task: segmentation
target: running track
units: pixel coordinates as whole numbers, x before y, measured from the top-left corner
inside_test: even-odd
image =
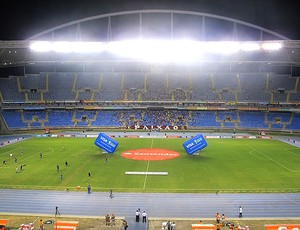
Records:
[[[108,193],[100,192],[94,192],[89,195],[85,192],[46,191],[42,190],[18,190],[2,189],[0,192],[0,214],[15,214],[54,215],[55,209],[57,205],[62,216],[83,216],[99,217],[112,212],[117,216],[135,219],[135,211],[138,207],[143,211],[147,212],[149,218],[214,218],[216,212],[223,213],[229,218],[236,218],[238,214],[238,208],[241,204],[243,208],[243,217],[248,218],[300,218],[300,193],[253,194],[248,194],[244,193],[240,194],[191,194],[157,193],[114,193],[115,197],[111,199]]]

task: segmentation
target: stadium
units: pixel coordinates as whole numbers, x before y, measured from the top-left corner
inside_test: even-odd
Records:
[[[55,206],[59,206],[63,218],[71,219],[100,216],[114,212],[118,218],[117,226],[109,226],[110,229],[122,229],[122,219],[128,220],[131,229],[162,229],[165,221],[175,221],[178,229],[216,229],[215,213],[225,213],[229,220],[236,221],[239,206],[244,207],[244,216],[250,219],[237,219],[244,230],[246,225],[256,226],[250,229],[270,229],[266,224],[285,224],[287,230],[293,224],[293,229],[299,228],[300,218],[300,172],[299,168],[300,126],[300,42],[251,23],[213,14],[179,10],[135,10],[98,15],[77,20],[57,26],[20,41],[0,41],[0,94],[1,104],[0,115],[1,140],[0,157],[1,219],[10,219],[12,215],[53,216]],[[207,146],[194,154],[187,153],[182,145],[194,137],[201,133],[207,142]],[[112,153],[108,152],[93,143],[100,133],[105,134],[117,143]],[[135,210],[140,207],[148,211],[148,224],[135,223]],[[78,229],[106,229],[86,224],[79,225]],[[254,224],[260,218],[275,218],[275,222],[265,220],[259,225]],[[92,189],[92,194],[87,194],[86,189],[90,185]],[[109,199],[108,192],[113,190],[114,198]],[[185,220],[187,224],[180,227],[179,220]],[[35,207],[28,210],[26,201]],[[202,226],[198,224],[199,218],[206,223]],[[54,229],[52,224],[44,229]],[[226,224],[222,229],[229,229]]]

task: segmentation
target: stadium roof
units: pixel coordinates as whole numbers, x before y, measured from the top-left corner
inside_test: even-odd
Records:
[[[143,64],[144,68],[135,68],[139,71],[145,71],[147,63],[142,60],[134,58],[126,58],[105,52],[84,54],[50,52],[46,53],[34,52],[30,47],[33,41],[74,41],[103,42],[108,43],[130,39],[166,39],[170,41],[186,39],[203,42],[237,41],[266,42],[280,42],[283,46],[277,52],[261,50],[253,52],[240,52],[230,55],[211,54],[203,56],[192,62],[193,69],[199,71],[199,65],[203,71],[218,71],[222,69],[226,72],[235,71],[255,72],[266,71],[273,69],[284,74],[297,73],[300,66],[300,40],[291,40],[283,35],[277,33],[256,25],[222,16],[198,12],[174,10],[136,10],[105,14],[77,20],[46,30],[31,37],[26,40],[0,41],[0,69],[10,70],[14,68],[21,68],[21,72],[27,73],[34,69],[40,72],[42,67],[45,71],[57,71],[65,69],[80,71],[87,71],[103,69],[109,69],[113,71],[115,66]],[[157,62],[150,64],[157,66]],[[219,65],[219,69],[212,66]],[[168,67],[176,65],[172,63]],[[121,71],[127,71],[124,67]]]

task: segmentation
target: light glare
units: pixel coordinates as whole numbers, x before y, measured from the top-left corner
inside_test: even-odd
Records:
[[[282,48],[282,44],[278,42],[237,42],[233,41],[211,42],[206,42],[186,40],[129,40],[125,41],[101,42],[74,42],[60,41],[52,42],[46,41],[34,42],[29,46],[33,51],[40,52],[49,52],[49,51],[61,53],[95,53],[108,52],[123,57],[148,61],[159,62],[188,62],[201,59],[206,54],[215,54],[228,55],[242,51],[246,52],[264,50],[268,50],[270,51]]]

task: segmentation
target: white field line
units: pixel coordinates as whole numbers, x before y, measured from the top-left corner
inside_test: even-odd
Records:
[[[146,186],[147,177],[147,173],[145,176],[143,188],[144,190]],[[150,171],[149,170],[149,167],[150,161],[148,160],[146,172]],[[154,138],[153,138],[151,143],[151,147],[149,148],[153,148],[153,146]]]
[[[290,150],[286,149],[283,149],[286,151],[298,157],[300,157],[300,154],[298,154]]]
[[[270,157],[266,155],[260,151],[256,149],[251,146],[247,146],[250,148],[259,153],[270,160],[282,167],[291,172],[298,172],[293,170],[292,170],[287,167],[284,165],[275,160]]]
[[[250,151],[250,153],[249,151],[250,155],[259,159],[263,159],[265,157],[261,156],[257,156],[259,155],[252,153],[256,151]]]
[[[30,156],[19,161],[17,162],[24,162],[26,160],[31,158],[35,156],[39,153],[43,152],[49,149],[50,150],[52,151],[50,152],[54,152],[54,149],[53,148],[59,144],[55,144],[57,145],[53,145],[44,149],[38,151],[34,153]]]
[[[20,147],[16,147],[18,148],[12,148],[14,149],[7,151],[9,150],[3,151],[5,152],[0,153],[0,155],[10,153],[15,153],[13,152],[18,150],[19,149],[23,149]]]
[[[43,151],[48,150],[48,149],[52,151],[51,152],[55,151],[53,149],[54,146],[58,146],[57,145],[53,145],[53,146],[48,147],[40,151],[36,152],[29,156],[19,161],[18,159],[18,162],[24,162],[24,161],[33,157],[39,153]],[[0,167],[6,169],[7,168],[11,168],[11,166],[8,166],[4,167]]]

